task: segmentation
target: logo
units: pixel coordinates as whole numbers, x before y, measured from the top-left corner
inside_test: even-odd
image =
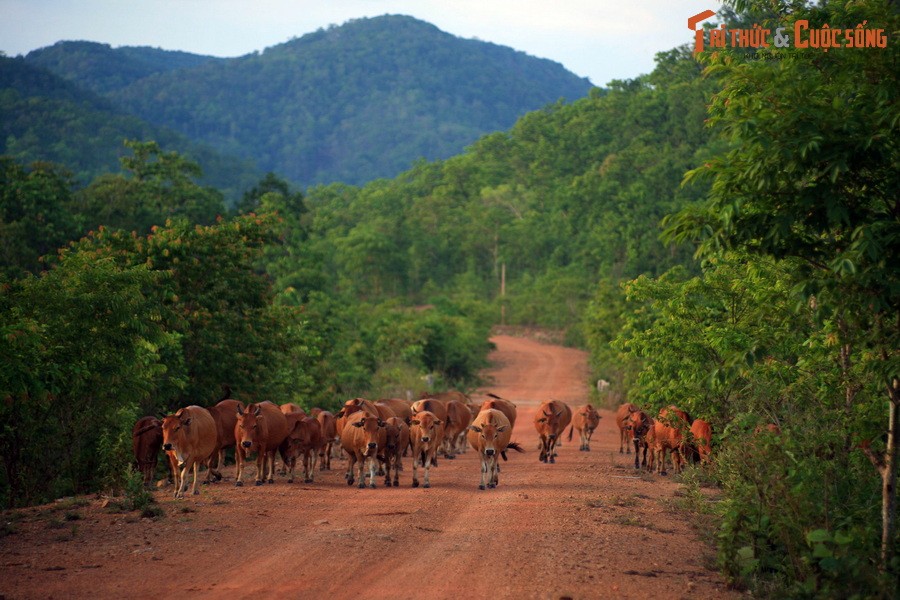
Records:
[[[732,29],[723,23],[717,28],[708,29],[708,45],[712,48],[785,48],[792,47],[801,49],[814,48],[827,52],[831,49],[887,47],[887,37],[884,29],[866,28],[867,20],[851,28],[831,27],[826,23],[820,28],[810,28],[808,20],[802,19],[794,22],[792,27],[778,27],[773,31],[756,24],[748,29]],[[694,32],[694,53],[703,52],[706,46],[705,36],[706,32],[701,26],[698,30],[698,24],[714,16],[715,12],[711,10],[706,10],[689,18],[687,22],[688,28]]]

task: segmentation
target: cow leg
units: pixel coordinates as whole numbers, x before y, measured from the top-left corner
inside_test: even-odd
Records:
[[[375,456],[370,457],[369,468],[369,486],[372,490],[376,488],[376,463],[383,471],[387,473],[387,469],[383,468],[387,465],[383,465],[381,461]]]
[[[239,444],[238,444],[235,451],[236,469],[236,475],[235,486],[239,487],[243,485],[242,479],[243,465],[246,458]]]
[[[423,476],[424,481],[423,488],[430,488],[430,475],[431,461],[426,460],[426,463],[424,467],[424,478]]]
[[[269,452],[267,452],[267,459],[269,466],[268,470],[266,471],[268,475],[267,479],[267,483],[274,484],[275,467],[276,457],[276,449],[273,449]]]
[[[480,455],[481,471],[481,480],[479,485],[479,489],[482,490],[486,489],[486,482],[488,470],[488,466],[487,457],[483,453]]]
[[[194,461],[193,466],[193,476],[192,491],[192,495],[199,495],[199,491],[197,488],[197,484],[199,476],[199,469],[200,465],[199,461]]]
[[[558,442],[556,438],[552,438],[549,443],[548,456],[549,456],[548,460],[550,464],[555,464],[555,456],[557,455],[556,450],[556,446]]]
[[[351,453],[348,459],[348,470],[345,476],[348,485],[352,486],[355,480],[354,477],[354,469],[356,461],[356,457],[355,454]]]
[[[664,446],[657,449],[657,455],[655,460],[657,461],[657,470],[658,474],[663,476],[667,475],[666,464],[666,449]]]
[[[491,457],[490,463],[491,481],[489,484],[489,488],[496,488],[499,484],[499,462],[496,455]]]
[[[412,472],[412,487],[419,487],[419,481],[417,475],[417,468],[419,463],[419,459],[415,449],[413,449]]]
[[[367,462],[370,466],[370,470],[373,470],[373,466],[368,462],[372,459],[364,456],[359,462],[358,483],[358,489],[365,489],[365,473]]]
[[[267,466],[266,453],[261,447],[257,453],[257,461],[256,459],[257,471],[255,485],[258,486],[263,485],[265,479]]]

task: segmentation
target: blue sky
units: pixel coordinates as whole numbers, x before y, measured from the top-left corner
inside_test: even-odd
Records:
[[[708,9],[717,10],[722,4],[705,0],[634,0],[630,2],[607,0],[233,0],[0,0],[0,51],[11,57],[64,40],[89,40],[117,46],[143,45],[224,57],[238,56],[269,47],[332,24],[338,25],[350,19],[388,14],[406,14],[427,21],[454,35],[497,43],[563,64],[568,69],[600,86],[612,79],[631,78],[652,70],[654,53],[693,41],[686,24],[688,17]]]

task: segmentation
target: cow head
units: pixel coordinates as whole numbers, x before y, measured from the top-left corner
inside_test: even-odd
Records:
[[[651,421],[644,411],[635,411],[630,413],[628,418],[625,423],[625,429],[631,432],[635,440],[643,440],[651,426]]]
[[[479,425],[471,425],[468,429],[479,434],[483,448],[483,453],[487,456],[495,456],[506,449],[506,445],[503,441],[502,433],[508,429],[508,425],[498,425],[490,421]]]
[[[260,426],[263,420],[261,413],[261,407],[257,404],[252,404],[245,409],[242,405],[237,405],[237,420],[235,428],[235,437],[236,445],[242,448],[247,452],[258,451],[260,437],[261,439]]]

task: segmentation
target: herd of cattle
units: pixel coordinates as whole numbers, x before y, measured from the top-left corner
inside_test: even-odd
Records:
[[[507,461],[507,450],[524,451],[520,445],[510,440],[517,415],[516,404],[492,394],[479,405],[458,391],[427,395],[414,402],[396,399],[374,401],[358,398],[348,400],[337,413],[315,408],[308,414],[297,405],[263,402],[246,405],[234,399],[224,399],[213,407],[188,406],[162,418],[144,417],[133,426],[133,444],[136,462],[147,484],[154,478],[160,449],[165,451],[175,486],[175,497],[184,497],[188,476],[193,469],[192,493],[196,495],[200,465],[207,467],[206,482],[221,480],[226,448],[234,448],[236,467],[235,486],[243,486],[244,464],[255,455],[257,484],[274,483],[276,455],[281,456],[283,474],[291,484],[300,459],[304,482],[312,484],[317,468],[330,471],[332,457],[347,455],[346,484],[375,488],[376,477],[383,474],[386,487],[398,486],[403,456],[412,456],[412,487],[420,486],[418,468],[422,469],[423,487],[430,488],[430,468],[437,465],[439,454],[449,459],[470,447],[480,456],[481,474],[479,490],[499,485],[499,457]],[[623,446],[635,446],[635,468],[639,468],[638,451],[644,449],[644,466],[665,473],[665,452],[670,449],[677,471],[689,448],[696,448],[703,461],[709,457],[709,425],[672,407],[655,421],[631,404],[624,404],[616,415]],[[580,437],[580,450],[589,451],[591,437],[601,417],[590,404],[573,411],[565,402],[551,400],[539,405],[533,421],[540,440],[540,461],[554,464],[557,446],[568,426],[570,442],[576,430]],[[685,427],[671,421],[670,412],[687,424],[693,435],[685,435]],[[647,449],[652,451],[648,464]]]

